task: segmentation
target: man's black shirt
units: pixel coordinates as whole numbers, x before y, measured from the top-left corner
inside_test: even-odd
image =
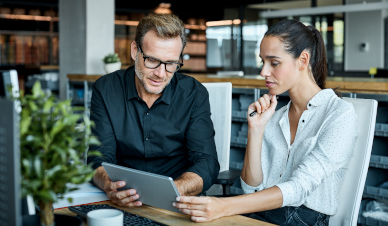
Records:
[[[102,162],[107,162],[158,174],[169,176],[175,179],[185,172],[194,172],[203,178],[203,191],[207,190],[216,180],[220,168],[217,156],[214,138],[214,130],[210,115],[209,95],[205,87],[192,77],[177,73],[173,77],[160,96],[150,108],[139,96],[136,89],[134,67],[130,67],[126,70],[120,70],[101,77],[94,83],[91,104],[91,120],[95,122],[96,126],[93,130],[93,134],[97,136],[103,145],[96,147],[90,147],[91,150],[99,150],[104,157],[89,157],[87,162],[93,162],[94,169],[100,166]]]

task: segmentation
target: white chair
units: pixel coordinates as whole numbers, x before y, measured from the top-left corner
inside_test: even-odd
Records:
[[[220,173],[217,180],[216,184],[211,187],[206,193],[208,195],[220,195],[221,191],[221,187],[217,184],[221,184],[223,189],[223,194],[226,195],[230,194],[230,186],[239,178],[240,174],[240,170],[229,170],[230,147],[231,129],[232,101],[232,84],[229,82],[221,82],[217,83],[202,83],[207,89],[209,93],[209,97],[211,112],[211,118],[214,124],[216,148],[219,162],[220,166]]]
[[[357,225],[357,221],[362,197],[370,159],[375,128],[377,108],[377,101],[369,99],[343,98],[345,100],[353,104],[357,116],[358,128],[358,135],[353,156],[350,161],[348,170],[346,173],[343,184],[340,190],[338,198],[338,206],[337,213],[330,218],[329,226],[350,226]]]

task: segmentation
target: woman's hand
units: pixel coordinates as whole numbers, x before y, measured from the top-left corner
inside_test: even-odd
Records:
[[[224,210],[225,205],[222,205],[222,199],[213,197],[207,197],[185,196],[176,197],[178,202],[174,202],[172,205],[180,210],[183,213],[191,215],[191,220],[195,222],[207,222],[224,216],[225,211]]]
[[[247,115],[249,129],[250,128],[264,128],[274,113],[278,102],[275,95],[269,95],[265,94],[253,103],[248,107],[248,117]],[[252,112],[256,111],[257,113],[256,115]],[[255,115],[251,116],[250,116],[252,113]]]

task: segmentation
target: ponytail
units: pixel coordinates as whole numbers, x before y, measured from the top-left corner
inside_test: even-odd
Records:
[[[321,35],[318,30],[311,26],[308,26],[308,27],[312,34],[312,38],[314,39],[314,44],[311,49],[311,58],[310,63],[312,71],[313,76],[316,83],[321,89],[325,89],[325,82],[327,75],[327,67],[326,52],[322,36]]]

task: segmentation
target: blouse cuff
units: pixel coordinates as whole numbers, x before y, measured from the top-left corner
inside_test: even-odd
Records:
[[[243,179],[240,177],[241,184],[241,188],[242,188],[244,194],[248,194],[256,192],[264,189],[264,186],[262,182],[259,186],[256,187],[253,187],[245,183]]]
[[[279,187],[282,193],[283,197],[283,202],[282,207],[287,206],[291,206],[294,202],[294,191],[293,186],[289,183],[291,182],[284,182],[279,184],[275,185],[278,187]]]

